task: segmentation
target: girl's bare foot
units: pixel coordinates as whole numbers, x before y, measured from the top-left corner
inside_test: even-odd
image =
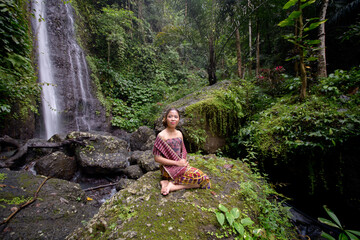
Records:
[[[166,185],[165,191],[163,195],[165,195],[169,194],[170,191],[172,191],[175,185],[171,182],[168,182],[167,187]]]
[[[161,182],[160,180],[161,188],[161,193],[162,195],[166,195],[170,192],[168,191],[167,190],[167,186],[169,185],[169,181],[167,180],[162,180]]]

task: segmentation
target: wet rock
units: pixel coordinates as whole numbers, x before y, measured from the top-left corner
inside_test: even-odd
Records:
[[[144,174],[140,167],[141,166],[135,165],[132,165],[128,166],[125,170],[126,175],[130,178],[133,179],[137,179],[139,178]]]
[[[97,133],[85,132],[72,132],[66,138],[71,138],[85,136],[90,138],[84,141],[87,146],[77,146],[75,150],[75,154],[79,163],[85,172],[91,174],[105,174],[121,172],[126,168],[130,155],[127,142],[116,137],[111,135],[105,135]]]
[[[116,190],[119,191],[125,188],[131,184],[135,182],[135,180],[131,179],[122,178],[122,180],[121,178],[116,186]]]
[[[77,169],[77,164],[75,159],[76,158],[67,156],[65,153],[58,151],[43,157],[36,162],[35,166],[34,166],[37,173],[42,175],[49,176],[62,179],[69,180],[73,177]]]
[[[78,184],[72,183],[61,179],[51,178],[45,182],[38,194],[38,199],[27,207],[20,210],[9,222],[0,229],[0,239],[8,240],[9,239],[63,239],[78,227],[82,226],[84,222],[88,221],[98,210],[92,203],[86,200],[86,196]],[[6,169],[0,169],[0,173],[3,176],[1,181],[2,187],[0,193],[0,198],[7,201],[1,202],[0,213],[0,218],[5,219],[12,213],[11,210],[32,198],[40,185],[46,179],[42,176],[36,176],[24,171],[10,171]],[[13,202],[11,204],[5,202]]]
[[[156,161],[155,163],[154,157],[152,153],[152,150],[148,150],[146,151],[135,151],[131,157],[132,161],[136,161],[136,162],[142,169],[145,173],[150,171],[154,171],[159,169],[159,165]]]
[[[49,148],[28,148],[26,155],[26,162],[30,162],[34,160],[34,159],[38,159],[47,155],[51,153],[53,149]],[[29,139],[27,142],[28,145],[39,143],[44,143],[44,145],[49,141],[47,141],[43,139],[32,138],[34,139]]]
[[[132,151],[140,150],[141,151],[152,150],[153,146],[156,136],[153,130],[145,126],[143,126],[133,133],[132,134],[130,138],[130,146]]]

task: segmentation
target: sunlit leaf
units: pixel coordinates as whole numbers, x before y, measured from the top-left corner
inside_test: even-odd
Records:
[[[331,226],[338,228],[340,227],[333,222],[327,219],[323,218],[318,218],[318,219],[320,222],[328,225]]]
[[[248,226],[254,224],[254,222],[249,218],[245,218],[241,220],[241,224],[245,226]]]
[[[240,212],[238,208],[233,208],[231,211],[232,216],[233,214],[234,219],[236,219],[240,216]]]
[[[285,10],[293,6],[297,3],[297,0],[290,0],[283,6],[283,10],[284,8]]]
[[[244,228],[240,223],[236,222],[234,222],[234,227],[237,232],[242,236],[244,235]]]
[[[304,29],[305,33],[307,31],[309,31],[316,28],[322,24],[326,22],[326,20],[322,20],[324,21],[314,22],[316,23],[311,23],[310,26]]]
[[[223,226],[224,222],[225,222],[225,218],[224,214],[220,212],[216,212],[216,215],[217,219],[221,226]]]
[[[224,205],[220,204],[219,205],[219,209],[223,212],[228,212],[228,210]]]
[[[311,0],[307,2],[303,4],[302,4],[300,8],[302,9],[314,3],[316,0]]]
[[[231,213],[227,212],[226,211],[225,215],[228,222],[230,226],[233,226],[234,218],[234,217]]]

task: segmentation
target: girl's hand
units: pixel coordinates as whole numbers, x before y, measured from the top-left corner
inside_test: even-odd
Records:
[[[188,163],[186,159],[181,159],[180,161],[176,161],[177,165],[178,166],[183,167],[188,166]]]

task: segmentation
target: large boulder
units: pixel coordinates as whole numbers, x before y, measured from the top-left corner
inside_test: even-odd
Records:
[[[144,126],[140,126],[138,130],[131,134],[130,141],[131,150],[134,151],[138,150],[141,151],[152,150],[153,146],[156,136],[154,131],[148,127]]]
[[[215,213],[220,203],[224,205],[230,210],[234,207],[240,209],[240,219],[249,217],[255,222],[274,229],[265,229],[264,233],[269,233],[269,239],[296,239],[293,228],[288,225],[289,221],[286,214],[287,210],[282,208],[276,203],[272,203],[267,200],[272,192],[264,180],[253,174],[242,162],[228,159],[211,156],[189,156],[190,163],[194,166],[200,168],[211,177],[212,189],[208,190],[202,189],[191,189],[172,192],[166,196],[161,196],[159,182],[161,178],[160,171],[149,172],[116,194],[101,206],[98,213],[83,227],[79,228],[67,237],[67,239],[165,239],[216,239],[215,235],[229,235],[227,239],[234,239],[234,232],[224,231],[218,222]],[[281,231],[285,234],[281,237],[277,234]]]
[[[128,166],[125,170],[125,174],[131,179],[137,179],[139,178],[144,174],[139,165],[132,165]]]
[[[77,169],[77,165],[76,161],[74,157],[67,156],[65,153],[58,151],[48,155],[37,160],[35,165],[34,167],[37,173],[42,175],[49,176],[62,179],[69,180],[73,177]]]
[[[96,133],[92,132],[73,132],[68,134],[67,138],[85,137],[89,137],[88,139],[84,140],[85,146],[76,146],[75,150],[75,154],[80,165],[85,172],[91,174],[106,174],[123,172],[123,170],[127,167],[130,156],[129,147],[127,142],[109,134]]]
[[[132,162],[136,162],[142,169],[145,173],[150,171],[154,171],[159,169],[159,163],[155,162],[154,157],[151,150],[146,150],[148,151],[134,151],[132,154],[131,158],[130,158]]]
[[[38,198],[33,203],[22,209],[6,224],[1,226],[0,233],[0,239],[63,239],[77,228],[87,221],[99,210],[94,206],[92,201],[88,201],[86,196],[78,184],[59,179],[52,178],[47,180],[38,193]],[[5,219],[14,211],[27,201],[33,198],[35,193],[46,177],[40,176],[36,176],[24,171],[10,171],[6,169],[0,169],[0,181],[1,185],[0,198],[0,217],[2,222]]]
[[[204,88],[199,91],[188,95],[179,100],[168,105],[165,109],[173,107],[177,108],[180,113],[180,121],[178,127],[182,131],[185,138],[185,142],[190,152],[196,152],[200,150],[206,153],[214,153],[223,148],[226,144],[227,137],[234,135],[234,132],[238,130],[243,113],[241,105],[243,100],[239,89],[238,83],[229,81],[223,81],[216,84]],[[165,128],[162,125],[162,116],[155,121],[155,130],[158,132]]]

